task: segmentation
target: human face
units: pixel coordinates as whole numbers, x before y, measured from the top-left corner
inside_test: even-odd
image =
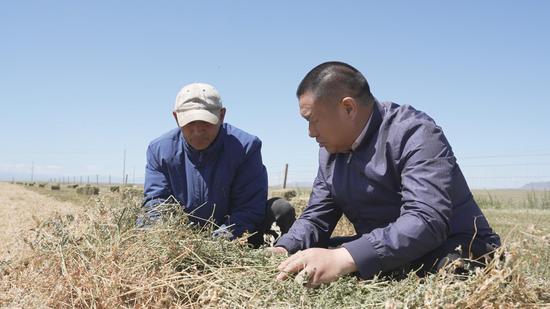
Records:
[[[225,113],[225,109],[222,109],[220,113],[220,119],[217,124],[213,124],[203,121],[194,121],[187,124],[181,128],[182,133],[187,143],[193,147],[193,149],[200,151],[207,149],[213,142],[217,136],[219,132],[220,127],[223,122],[224,117]],[[178,120],[174,112],[174,117],[176,117],[176,121]]]
[[[350,150],[353,142],[353,126],[349,111],[344,104],[332,102],[321,102],[321,100],[315,100],[314,96],[309,92],[302,95],[299,99],[300,113],[302,117],[308,121],[309,136],[316,139],[320,147],[324,147],[330,153],[346,152]]]
[[[203,121],[194,121],[182,127],[182,132],[186,141],[190,145],[196,150],[200,151],[206,149],[215,139],[219,131],[219,124],[213,124]]]

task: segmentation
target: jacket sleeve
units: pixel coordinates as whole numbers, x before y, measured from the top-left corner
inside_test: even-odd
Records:
[[[167,171],[166,170],[159,161],[159,155],[155,147],[149,145],[146,156],[147,156],[147,161],[145,171],[144,194],[144,201],[143,206],[145,210],[145,218],[153,221],[159,219],[159,214],[156,209],[157,205],[162,203],[172,194]]]
[[[440,128],[433,123],[424,122],[411,129],[402,136],[409,136],[402,143],[401,158],[397,169],[401,171],[402,203],[399,216],[395,221],[384,227],[375,229],[356,240],[347,243],[343,245],[351,254],[362,278],[369,278],[380,272],[389,271],[422,256],[436,248],[446,240],[450,227],[449,222],[452,212],[452,183],[453,175],[456,171],[456,160],[448,143]]]
[[[230,228],[234,238],[240,236],[246,231],[251,233],[257,231],[260,227],[266,215],[267,187],[267,173],[262,161],[261,150],[261,141],[256,137],[246,150],[245,159],[238,167],[231,186],[230,201],[230,208],[228,217],[224,224]]]
[[[301,250],[313,247],[327,247],[329,239],[337,223],[342,215],[342,211],[335,203],[328,188],[321,167],[321,163],[318,173],[313,185],[312,192],[307,207],[301,215],[292,226],[288,233],[282,235],[275,245],[283,247],[291,254]]]

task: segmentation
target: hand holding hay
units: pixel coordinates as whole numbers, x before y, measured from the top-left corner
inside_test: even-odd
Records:
[[[331,249],[315,248],[311,248],[303,251],[299,251],[282,262],[278,267],[279,273],[275,280],[285,280],[289,278],[289,274],[298,273],[294,280],[308,287],[317,287],[324,283],[333,282],[342,276],[350,273],[356,271],[356,266],[349,252],[344,248]]]

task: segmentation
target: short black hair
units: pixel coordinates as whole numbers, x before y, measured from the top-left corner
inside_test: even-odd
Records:
[[[359,100],[363,104],[367,105],[374,101],[374,98],[370,91],[369,85],[365,77],[357,69],[350,65],[342,62],[335,61],[331,61],[320,64],[307,73],[299,85],[296,94],[298,98],[308,92],[312,93],[316,99],[340,99],[346,96],[352,97]]]

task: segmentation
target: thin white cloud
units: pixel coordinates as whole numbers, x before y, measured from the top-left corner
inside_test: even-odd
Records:
[[[32,164],[24,163],[16,163],[12,164],[0,164],[0,172],[5,173],[31,173],[33,166]],[[38,175],[41,174],[57,173],[62,171],[64,167],[57,165],[46,165],[34,164],[34,173]]]
[[[39,166],[35,166],[35,171],[39,174],[45,173],[60,172],[63,170],[63,167],[58,165],[37,165]]]

